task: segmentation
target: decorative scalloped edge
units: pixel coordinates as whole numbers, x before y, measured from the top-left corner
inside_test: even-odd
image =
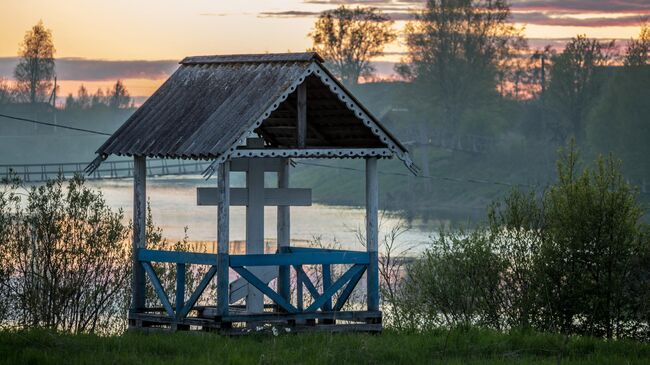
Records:
[[[382,142],[385,143],[390,151],[403,161],[407,168],[417,175],[417,167],[414,165],[407,152],[401,150],[383,131],[357,104],[347,93],[332,80],[318,63],[312,62],[299,78],[292,83],[262,114],[251,127],[241,134],[239,138],[207,168],[203,174],[206,178],[210,178],[216,171],[216,166],[232,157],[238,147],[245,146],[247,137],[255,137],[254,130],[258,128],[271,114],[275,110],[284,102],[291,93],[295,91],[298,86],[304,82],[307,77],[313,73],[326,85],[330,88],[354,115],[359,119],[370,129],[372,133],[379,137]],[[365,157],[360,155],[357,157]]]
[[[343,158],[366,157],[391,157],[394,153],[387,148],[351,148],[344,149],[305,149],[301,150],[291,149],[258,149],[248,150],[244,149],[236,150],[231,156],[235,158],[246,157],[283,157],[287,158],[322,157],[339,157]]]

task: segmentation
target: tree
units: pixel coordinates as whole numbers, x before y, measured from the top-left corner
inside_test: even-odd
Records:
[[[614,153],[622,159],[626,176],[636,182],[641,184],[644,193],[647,188],[647,182],[650,175],[650,166],[646,163],[647,157],[650,152],[650,146],[647,142],[650,137],[650,129],[648,129],[648,115],[650,115],[650,87],[650,67],[644,65],[648,64],[648,48],[650,44],[650,27],[647,23],[643,28],[638,39],[634,39],[629,42],[624,62],[625,67],[619,68],[603,89],[601,95],[588,115],[587,136],[590,145],[600,152],[607,153]]]
[[[32,29],[26,32],[23,42],[19,51],[20,60],[14,71],[14,75],[17,81],[17,88],[23,99],[31,103],[40,102],[44,100],[52,86],[52,80],[55,74],[55,67],[54,56],[55,50],[52,38],[52,34],[50,30],[45,28],[42,21],[39,21]]]
[[[92,96],[91,101],[91,107],[93,108],[97,107],[101,105],[107,105],[106,98],[104,91],[101,90],[101,88],[98,88],[95,94]]]
[[[77,95],[77,106],[81,109],[89,109],[91,106],[91,98],[87,90],[84,85],[81,85],[78,90]]]
[[[627,48],[624,63],[627,66],[642,66],[650,63],[650,23],[645,23],[641,28],[641,30],[638,39],[633,39],[627,44]]]
[[[313,41],[313,46],[312,50],[318,52],[331,66],[332,71],[347,85],[356,85],[359,78],[370,76],[375,70],[370,63],[371,59],[382,54],[386,44],[396,39],[396,35],[392,28],[393,22],[376,8],[359,8],[352,9],[342,6],[336,9],[323,12],[315,23],[315,30],[309,34]]]
[[[584,142],[586,116],[600,92],[606,75],[602,67],[607,65],[611,57],[610,51],[614,46],[614,42],[608,43],[602,43],[596,40],[587,39],[585,35],[578,35],[568,43],[562,53],[554,58],[550,73],[551,79],[549,87],[549,106],[556,112],[555,124],[552,128],[559,143],[563,143],[569,138],[573,137],[580,143]]]
[[[406,43],[408,50],[408,55],[396,69],[402,76],[414,80],[420,87],[425,100],[421,100],[422,104],[434,106],[432,112],[446,129],[459,129],[462,120],[472,117],[469,112],[473,110],[477,113],[476,119],[483,120],[489,113],[488,106],[493,105],[497,97],[497,78],[500,68],[507,66],[507,62],[514,51],[524,45],[520,32],[509,22],[510,10],[506,0],[428,0],[424,11],[417,15],[417,19],[406,26]]]
[[[108,94],[108,104],[110,108],[117,109],[128,108],[131,104],[131,98],[129,93],[124,86],[120,79],[118,80]]]
[[[558,161],[558,182],[547,191],[544,198],[545,216],[545,227],[540,252],[538,269],[542,279],[538,286],[542,303],[540,317],[545,328],[560,330],[565,333],[574,333],[612,338],[627,336],[636,336],[634,327],[639,326],[638,319],[638,297],[630,295],[629,287],[638,281],[644,281],[638,267],[633,266],[636,258],[647,252],[647,242],[643,242],[641,218],[644,212],[637,200],[636,189],[626,182],[620,170],[620,163],[613,158],[598,158],[593,167],[581,168],[575,147],[573,143]]]
[[[14,101],[14,91],[10,86],[10,85],[6,79],[2,78],[0,78],[0,105],[6,104],[10,103]]]
[[[65,101],[65,109],[68,110],[73,110],[77,108],[77,102],[74,97],[72,93],[69,93]]]

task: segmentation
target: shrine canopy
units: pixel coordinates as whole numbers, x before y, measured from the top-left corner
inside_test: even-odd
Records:
[[[99,155],[87,169],[93,171],[110,155],[162,158],[215,160],[205,174],[212,175],[217,164],[233,158],[242,157],[347,158],[379,157],[388,158],[396,156],[413,172],[417,171],[405,147],[327,70],[322,59],[316,52],[272,54],[203,56],[188,57],[181,61],[179,69],[95,152]],[[252,149],[246,147],[246,140],[251,137],[262,137],[264,148]]]

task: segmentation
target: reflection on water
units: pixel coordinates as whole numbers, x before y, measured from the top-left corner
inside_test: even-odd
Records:
[[[216,207],[196,206],[196,186],[194,182],[185,180],[174,182],[167,180],[149,179],[147,186],[147,194],[151,204],[154,223],[163,228],[165,236],[171,240],[178,240],[184,236],[184,227],[188,227],[189,240],[206,241],[214,241],[216,237]],[[349,207],[315,205],[307,207],[291,207],[291,227],[292,241],[308,241],[319,235],[324,243],[336,240],[345,248],[354,249],[362,249],[355,235],[355,229],[364,228],[364,209]],[[131,219],[133,194],[131,180],[109,180],[111,181],[87,182],[91,185],[100,188],[110,206],[124,209],[126,219]],[[231,207],[230,241],[243,241],[245,237],[245,207]],[[421,247],[428,242],[431,230],[424,227],[414,227],[400,237],[400,241]],[[265,212],[265,238],[273,241],[276,237],[276,207],[266,207]],[[398,223],[399,218],[383,217],[381,224],[383,232]],[[198,185],[207,186],[212,182],[203,182]]]

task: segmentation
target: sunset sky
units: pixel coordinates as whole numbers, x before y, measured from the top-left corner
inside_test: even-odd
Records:
[[[335,0],[256,0],[222,1],[193,0],[183,1],[159,0],[120,0],[106,1],[84,0],[49,1],[44,0],[23,0],[19,1],[3,1],[0,7],[0,78],[11,78],[18,47],[28,29],[40,20],[52,31],[57,52],[57,70],[63,95],[75,90],[82,82],[92,91],[99,87],[105,87],[120,77],[134,96],[148,96],[175,67],[177,61],[188,55],[301,51],[310,46],[309,34],[318,12],[343,4],[378,7],[396,20],[395,28],[401,29],[409,18],[412,10],[422,7],[423,0],[365,0],[357,1]],[[640,23],[650,15],[650,0],[569,0],[561,1],[513,0],[512,5],[513,21],[522,26],[533,47],[564,42],[568,38],[583,33],[590,37],[625,40],[638,34]],[[404,50],[399,40],[387,48],[391,55],[378,59],[380,72],[387,75]]]

